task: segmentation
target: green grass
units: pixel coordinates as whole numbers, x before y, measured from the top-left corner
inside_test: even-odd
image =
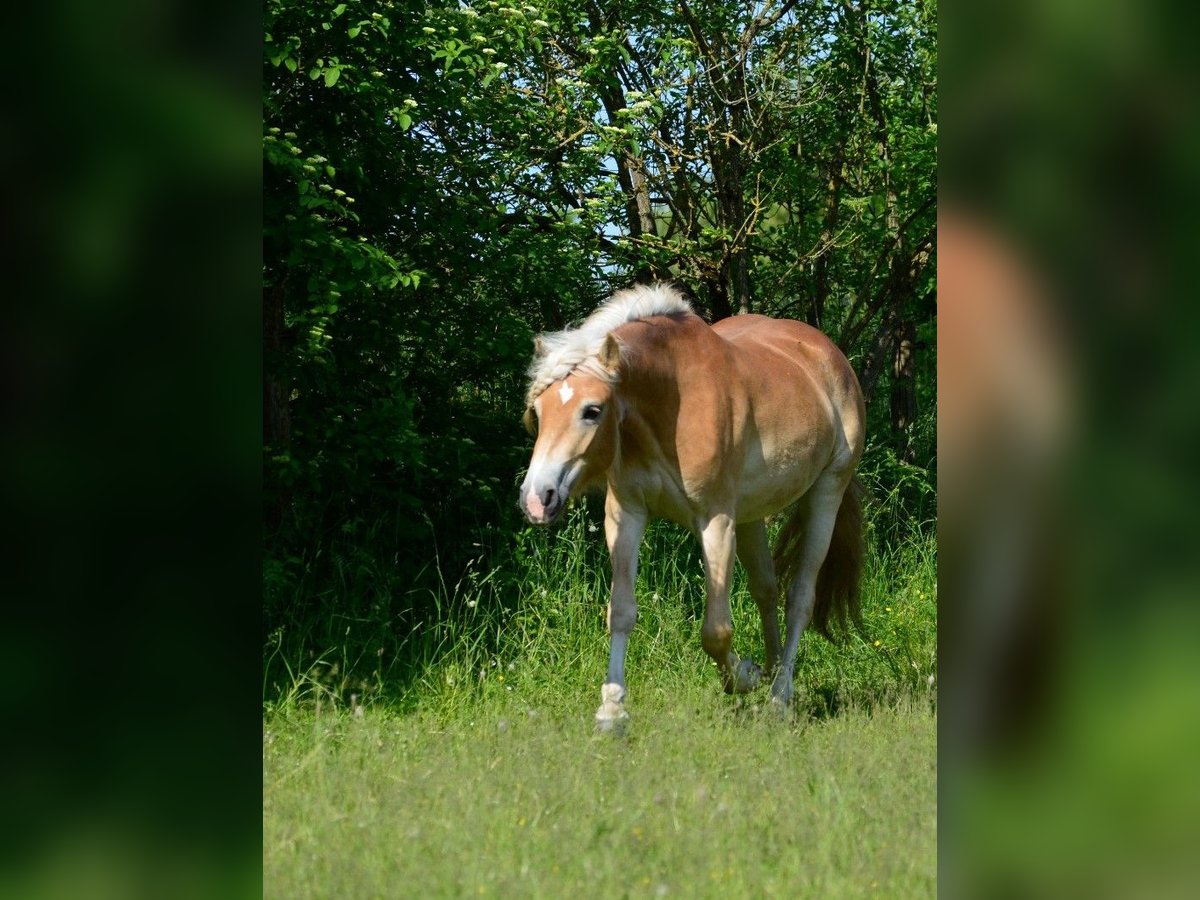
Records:
[[[926,896],[935,892],[935,719],[927,704],[896,704],[867,711],[851,708],[830,719],[789,722],[735,712],[712,692],[698,687],[681,696],[659,691],[643,694],[635,725],[624,739],[596,735],[587,709],[567,717],[512,703],[478,703],[452,718],[376,711],[278,715],[266,727],[264,743],[264,896],[280,898],[442,896],[560,897]]]
[[[287,657],[276,640],[274,670],[289,673],[283,684],[269,685],[264,730],[264,892],[267,897],[586,896],[929,896],[935,892],[936,548],[929,536],[873,535],[863,587],[864,633],[835,646],[812,634],[804,638],[796,671],[797,707],[784,721],[756,711],[764,690],[741,701],[720,694],[715,669],[699,646],[704,579],[694,539],[669,526],[654,526],[647,538],[638,589],[641,614],[627,660],[631,725],[624,739],[596,735],[592,723],[608,655],[603,616],[608,562],[593,512],[581,505],[560,530],[522,532],[509,565],[468,570],[457,583],[432,590],[438,621],[403,643],[404,658],[386,659],[348,625],[346,640],[307,660]],[[732,597],[737,652],[762,660],[758,613],[739,578]]]

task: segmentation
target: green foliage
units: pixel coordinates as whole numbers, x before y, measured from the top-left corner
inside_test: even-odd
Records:
[[[580,894],[923,896],[933,891],[936,670],[934,210],[936,159],[936,21],[934,4],[636,2],[453,0],[267,0],[263,68],[264,496],[264,889],[272,896],[427,894],[553,896]],[[530,443],[519,423],[532,335],[579,319],[612,289],[649,275],[678,279],[708,315],[737,307],[809,320],[840,341],[868,388],[868,448],[859,472],[870,491],[862,633],[835,645],[809,634],[801,644],[795,713],[782,722],[753,714],[764,693],[726,699],[698,639],[705,582],[695,539],[662,522],[648,529],[637,589],[641,613],[627,657],[633,730],[627,741],[596,741],[591,721],[607,656],[604,616],[609,577],[599,502],[587,497],[552,531],[525,526],[514,501]],[[737,652],[762,660],[758,614],[739,571],[731,598]]]
[[[264,54],[264,367],[266,379],[264,629],[268,646],[265,696],[283,698],[302,683],[310,691],[335,666],[347,689],[407,684],[468,631],[481,654],[498,652],[502,635],[530,634],[567,621],[590,636],[603,625],[592,607],[563,606],[557,613],[528,602],[529,581],[577,585],[578,603],[596,604],[607,565],[594,540],[574,556],[559,539],[522,530],[514,490],[530,446],[519,422],[531,336],[572,322],[636,274],[676,277],[710,313],[732,281],[732,259],[747,254],[753,311],[808,319],[838,339],[869,382],[869,447],[863,474],[879,504],[874,533],[881,552],[925,531],[934,509],[933,235],[936,158],[936,22],[933,4],[881,4],[868,13],[851,4],[801,2],[776,19],[762,4],[640,2],[605,7],[569,0],[530,3],[271,0],[266,4]],[[916,323],[915,419],[899,431],[890,410],[892,329],[897,322]],[[699,567],[692,551],[653,540],[647,558],[689,560],[679,575],[693,597]],[[478,591],[476,608],[460,598],[467,586]],[[638,224],[646,200],[651,228]]]

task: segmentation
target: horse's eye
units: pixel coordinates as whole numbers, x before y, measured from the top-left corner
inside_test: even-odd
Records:
[[[593,404],[584,407],[581,414],[583,421],[590,423],[596,423],[600,418],[603,410],[602,406]]]

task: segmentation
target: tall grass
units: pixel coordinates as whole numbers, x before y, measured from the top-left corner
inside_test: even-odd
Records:
[[[834,645],[811,633],[802,640],[793,717],[754,715],[766,692],[727,698],[698,638],[704,607],[704,578],[696,540],[672,525],[654,524],[646,536],[636,591],[641,613],[626,660],[632,725],[622,740],[596,734],[592,721],[609,649],[603,617],[609,578],[598,504],[580,503],[553,531],[529,529],[478,541],[478,555],[451,580],[433,575],[420,585],[400,585],[362,559],[344,568],[346,596],[309,597],[310,615],[269,635],[264,728],[264,897],[521,897],[933,896],[936,885],[936,551],[931,532],[870,529],[862,602],[865,631]],[[763,659],[758,612],[738,571],[731,596],[738,653]],[[335,616],[331,624],[312,623],[311,604]],[[405,611],[417,608],[435,611],[422,627]]]
[[[270,710],[302,703],[349,706],[384,703],[401,710],[455,708],[465,703],[504,701],[549,707],[594,706],[606,665],[608,646],[604,618],[609,576],[599,503],[576,503],[561,526],[549,530],[525,528],[508,537],[495,533],[476,543],[477,555],[449,582],[434,559],[421,585],[398,584],[386,574],[388,560],[356,556],[340,562],[341,582],[317,600],[320,614],[268,634],[263,696]],[[895,529],[881,506],[869,521],[862,602],[865,631],[834,645],[811,633],[803,639],[797,669],[797,699],[814,714],[903,695],[933,697],[936,680],[936,549],[932,529]],[[718,691],[715,669],[700,648],[699,631],[704,609],[704,576],[697,541],[669,523],[654,523],[644,539],[637,591],[640,613],[626,662],[632,708],[644,692],[677,690],[696,681]],[[737,653],[762,661],[763,649],[758,614],[739,568],[731,595]],[[420,622],[407,613],[417,608],[433,611]]]

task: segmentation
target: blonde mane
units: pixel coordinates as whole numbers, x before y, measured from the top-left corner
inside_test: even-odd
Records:
[[[612,382],[616,378],[595,361],[607,335],[622,324],[649,316],[692,313],[691,306],[677,288],[665,282],[649,285],[638,285],[615,293],[599,307],[578,327],[540,335],[534,359],[528,371],[529,384],[526,397],[526,408],[531,407],[534,400],[554,382],[563,379],[578,367],[585,366],[590,374]]]

